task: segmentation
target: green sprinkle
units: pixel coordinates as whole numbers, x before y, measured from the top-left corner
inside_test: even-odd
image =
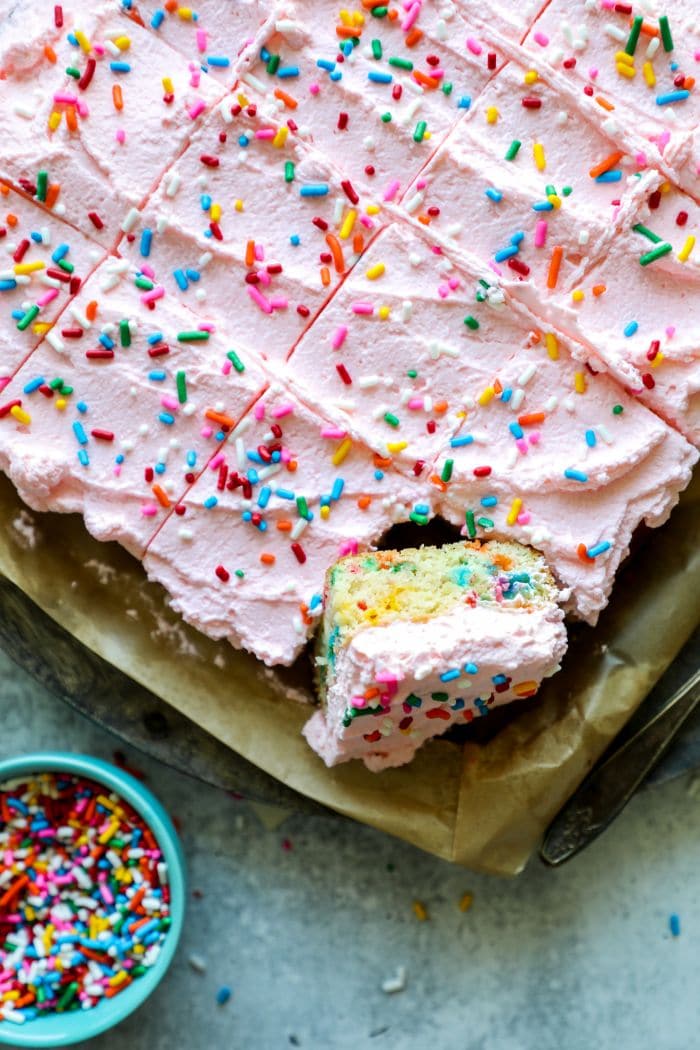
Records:
[[[665,242],[658,245],[650,251],[641,255],[639,261],[642,266],[646,266],[651,263],[672,251],[672,244]]]
[[[63,384],[61,388],[61,396],[69,396],[73,394],[74,390],[75,389],[71,386]]]
[[[295,177],[295,166],[293,162],[288,160],[285,164],[284,174],[285,182],[289,183],[293,181]]]
[[[56,377],[50,381],[49,386],[52,390],[60,390],[63,386],[64,382],[62,378]]]
[[[464,318],[464,323],[469,329],[474,330],[478,330],[480,326],[478,320],[471,315]]]
[[[65,73],[75,79],[80,79],[81,75],[81,71],[77,68],[68,66],[65,71]]]
[[[552,184],[547,184],[545,188],[545,196],[548,198],[552,196],[557,196],[557,192],[555,186]]]
[[[483,288],[488,289],[491,287],[489,283],[485,279],[481,278],[480,278],[478,282]]]
[[[234,350],[228,351],[226,356],[232,362],[233,366],[238,373],[241,373],[245,371],[245,366],[237,354]]]
[[[452,93],[453,87],[453,83],[448,81],[441,85],[441,89],[446,96],[448,96]]]
[[[674,48],[672,36],[669,23],[668,17],[665,15],[659,18],[659,27],[665,52],[671,52]]]
[[[482,291],[478,290],[477,291],[475,297],[476,301],[480,303],[486,301],[486,296]]]
[[[187,395],[186,374],[183,370],[176,373],[176,384],[179,403],[184,404],[187,400]]]
[[[431,695],[431,699],[437,702],[441,703],[445,702],[449,700],[449,694],[444,692],[432,692]]]
[[[631,228],[636,232],[644,236],[657,245],[663,239],[641,223],[637,223]]]
[[[409,519],[415,523],[424,526],[428,524],[428,516],[414,511],[409,515]]]
[[[411,72],[414,67],[413,62],[407,59],[395,56],[389,58],[389,65]]]
[[[418,374],[418,373],[417,369],[413,368],[412,368],[407,371],[407,376],[412,379],[413,379],[417,378]]]
[[[505,155],[505,158],[508,162],[514,160],[517,155],[522,143],[520,140],[514,139],[511,143]]]
[[[481,517],[477,520],[477,524],[483,529],[490,529],[494,528],[494,521],[485,517]]]
[[[622,405],[618,404],[617,404],[613,406],[612,410],[613,414],[617,415],[621,415],[623,413],[624,409]]]
[[[79,986],[77,982],[71,982],[66,987],[58,1001],[56,1007],[57,1012],[65,1010],[74,998],[77,993]]]
[[[271,54],[268,61],[266,66],[266,70],[268,74],[272,75],[276,74],[277,71],[280,64],[280,54]]]
[[[381,59],[383,54],[381,41],[375,38],[371,42],[372,55],[377,60]]]
[[[131,344],[131,333],[128,320],[124,319],[119,322],[120,338],[122,347],[129,347]]]
[[[238,578],[242,579],[245,575],[244,570],[240,569],[236,569],[234,573]]]
[[[631,56],[635,54],[643,22],[643,16],[638,16],[634,18],[630,34],[624,49],[625,53]]]
[[[562,196],[567,197],[571,195],[573,191],[572,187],[567,185],[562,188]]]
[[[203,330],[193,330],[189,331],[185,331],[178,333],[177,338],[179,342],[194,342],[207,341],[210,335],[209,331]]]
[[[452,476],[454,463],[453,459],[447,459],[444,464],[441,475],[442,482],[446,483],[450,481]]]
[[[71,274],[74,272],[75,266],[70,262],[66,259],[59,259],[57,266],[65,272]]]
[[[38,201],[42,202],[46,201],[48,185],[48,174],[46,170],[40,170],[37,175],[36,197]]]
[[[20,331],[25,331],[28,327],[37,316],[39,312],[39,306],[34,303],[19,320],[17,323],[17,329]]]
[[[468,535],[470,539],[476,539],[476,530],[473,510],[467,510],[465,516],[465,521]]]
[[[371,15],[376,18],[382,18],[387,16],[388,10],[388,6],[380,5],[371,9]]]
[[[381,120],[382,122],[387,123],[391,122],[392,118],[392,116],[390,112],[386,112],[381,115]]]
[[[154,286],[153,282],[142,276],[136,277],[134,282],[136,287],[142,290],[151,290]]]
[[[400,425],[400,421],[398,417],[391,412],[387,412],[384,416],[384,420],[389,424],[394,427],[398,427]]]
[[[423,141],[427,128],[427,121],[419,121],[413,133],[413,138],[416,143],[419,143]]]
[[[309,516],[309,510],[307,501],[304,496],[300,496],[296,498],[296,504],[299,515],[303,518],[308,520]]]

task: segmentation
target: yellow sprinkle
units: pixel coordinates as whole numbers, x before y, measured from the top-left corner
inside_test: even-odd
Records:
[[[36,915],[35,911],[33,907],[27,905],[24,910],[24,915],[26,920],[31,921],[35,919]],[[58,957],[56,957],[56,962],[58,961]]]
[[[102,845],[106,844],[115,834],[119,827],[119,821],[116,820],[111,822],[107,828],[98,836],[98,843]]]
[[[275,147],[280,148],[284,145],[287,139],[289,129],[286,125],[282,125],[277,131],[272,141],[272,145]]]
[[[551,360],[559,360],[559,355],[558,342],[556,336],[552,333],[545,333],[545,344],[548,355]]]
[[[634,66],[634,57],[626,52],[624,51],[618,51],[615,55],[615,59],[616,63],[621,64],[628,66]]]
[[[356,210],[350,209],[343,220],[340,228],[339,235],[340,239],[348,239],[352,232],[357,216]]]
[[[62,112],[53,109],[49,117],[48,123],[50,131],[55,131],[59,126],[61,122],[62,116]]]
[[[572,292],[572,300],[575,302],[579,302],[583,301],[585,297],[585,292],[581,289],[577,289]]]
[[[393,442],[388,442],[387,447],[388,451],[393,455],[398,453],[402,451],[408,447],[408,443],[405,441],[397,441]]]
[[[162,84],[164,89],[167,94],[174,94],[174,87],[172,79],[168,76],[164,76],[162,79]]]
[[[45,268],[45,263],[41,260],[37,260],[32,262],[14,264],[14,273],[17,275],[27,275]]]
[[[645,81],[648,87],[653,88],[656,84],[656,79],[654,69],[652,64],[650,61],[646,61],[643,65],[642,69]]]
[[[459,902],[459,908],[461,912],[467,912],[472,906],[474,898],[472,893],[466,892],[461,898]]]
[[[427,920],[429,918],[426,906],[420,900],[415,900],[412,905],[414,914],[418,920],[422,922]]]
[[[178,15],[182,20],[191,21],[193,20],[193,12],[191,8],[187,7],[180,7],[176,10]]]
[[[136,955],[141,955],[145,953],[145,946],[140,944],[136,944],[131,950]]]
[[[91,50],[91,45],[89,40],[83,31],[76,29],[74,32],[74,36],[82,50],[88,54]]]
[[[546,167],[545,153],[543,145],[540,143],[535,143],[533,146],[533,157],[536,165],[539,171],[544,171]]]
[[[326,505],[322,505],[320,509],[320,515],[323,520],[327,520],[330,514],[330,506]]]
[[[55,928],[53,924],[49,923],[46,927],[44,931],[43,937],[43,941],[45,948],[47,952],[50,950],[51,946],[52,939]]]
[[[366,272],[366,278],[370,280],[376,280],[385,273],[385,264],[380,262],[370,267]]]
[[[555,194],[551,194],[547,196],[548,202],[552,205],[555,210],[561,208],[561,198]]]
[[[234,210],[240,213],[244,210],[244,202],[240,199],[236,199],[234,203]]]
[[[491,401],[495,395],[495,390],[493,386],[488,386],[481,394],[478,399],[478,403],[483,406],[487,405]]]
[[[210,216],[213,222],[218,222],[222,214],[222,210],[221,205],[217,203],[212,203],[210,210]]]
[[[618,74],[623,76],[629,79],[633,79],[636,74],[636,69],[632,66],[625,65],[621,63],[617,63],[616,67]]]
[[[534,691],[537,689],[537,681],[525,681],[515,685],[513,691],[518,696],[525,695]]]
[[[113,976],[114,977],[109,978],[109,982],[108,982],[111,987],[115,987],[122,983],[126,980],[128,976],[126,971],[122,970]]]
[[[367,205],[366,210],[366,214],[372,216],[378,214],[381,210],[379,205],[373,203]]]
[[[431,132],[427,129],[423,134],[423,140],[426,141],[430,139],[431,137]]]
[[[20,997],[20,990],[15,990],[3,993],[3,1000],[10,1002],[15,1000]]]
[[[669,193],[671,189],[671,185],[668,181],[664,181],[659,188],[660,194],[664,195]]]
[[[129,36],[122,35],[114,39],[114,44],[118,47],[120,51],[124,51],[129,49],[131,42]]]
[[[488,124],[495,124],[500,116],[499,111],[496,106],[491,106],[486,109],[486,119]]]
[[[249,104],[249,100],[247,96],[243,92],[239,92],[236,97],[239,104],[244,107]]]
[[[341,22],[344,26],[349,28],[353,28],[353,22],[351,13],[346,9],[341,9],[339,13],[339,17]]]
[[[67,402],[65,398],[60,398],[55,401],[55,406],[57,410],[62,411],[66,408]]]
[[[538,73],[534,70],[528,70],[524,76],[524,82],[529,85],[535,83],[538,79]]]
[[[696,242],[695,236],[689,234],[682,248],[678,254],[678,260],[684,263],[689,259]]]
[[[506,520],[508,525],[513,526],[516,522],[524,501],[518,497],[514,498]]]
[[[584,372],[576,372],[574,376],[574,388],[575,392],[581,394],[585,393],[586,389],[586,378]]]
[[[31,416],[18,405],[11,407],[10,414],[21,424],[27,425],[31,423]]]
[[[377,313],[381,320],[387,320],[390,316],[391,312],[391,308],[387,305],[381,305],[378,309]]]
[[[33,332],[36,334],[43,335],[52,328],[52,324],[48,322],[36,322],[32,327]]]
[[[340,465],[346,458],[352,447],[352,442],[349,438],[345,438],[341,443],[332,456],[332,462],[334,466]]]
[[[651,368],[656,368],[664,361],[664,356],[662,352],[658,352],[651,363]]]

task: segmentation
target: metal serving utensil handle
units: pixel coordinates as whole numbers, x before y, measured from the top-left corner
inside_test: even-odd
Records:
[[[700,701],[700,668],[668,701],[663,708],[604,762],[593,770],[554,819],[546,833],[540,852],[541,859],[549,865],[556,866],[573,857],[605,830],[627,804],[645,778],[661,757],[678,731]]]

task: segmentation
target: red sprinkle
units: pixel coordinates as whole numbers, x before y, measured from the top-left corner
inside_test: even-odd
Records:
[[[59,29],[63,27],[63,11],[61,5],[56,5],[54,8],[54,21],[55,27]]]
[[[78,82],[78,86],[81,90],[85,90],[91,82],[96,68],[96,59],[89,57],[84,71]]]
[[[348,113],[344,112],[340,112],[338,117],[337,126],[338,130],[344,130],[348,127],[349,118]]]
[[[656,384],[653,376],[649,373],[643,373],[641,378],[645,388],[650,390],[654,388]]]
[[[540,98],[532,96],[527,96],[522,98],[521,103],[524,108],[533,109],[537,109],[541,108],[542,104],[542,100]]]
[[[489,466],[481,466],[473,469],[474,476],[479,477],[486,477],[490,475],[493,469]]]
[[[92,212],[88,212],[88,217],[92,223],[96,228],[101,230],[103,228],[104,224],[99,215],[94,211],[90,211]]]
[[[357,193],[349,180],[345,180],[341,182],[341,187],[352,204],[357,204],[359,201],[359,197]]]
[[[352,385],[352,380],[344,364],[338,363],[336,366],[336,370],[342,381],[346,385]]]
[[[208,167],[214,168],[218,167],[220,163],[220,159],[218,157],[208,154],[201,154],[200,159],[201,163]]]
[[[102,440],[110,442],[114,440],[114,433],[111,431],[99,428],[93,428],[91,431],[91,435],[98,440]]]
[[[304,564],[306,561],[306,555],[302,547],[298,542],[291,543],[291,548],[297,560],[300,564]]]
[[[223,565],[218,565],[215,570],[216,576],[223,582],[228,582],[230,578],[230,574]]]

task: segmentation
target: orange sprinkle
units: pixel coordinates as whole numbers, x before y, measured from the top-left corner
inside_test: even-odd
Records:
[[[620,161],[624,154],[623,151],[615,151],[590,169],[588,174],[592,178],[596,178],[611,169]]]
[[[87,304],[86,311],[86,317],[90,322],[94,321],[97,315],[98,307],[98,303],[96,300],[92,300]]]
[[[274,554],[268,552],[264,552],[260,554],[260,563],[267,565],[271,565],[275,564],[276,558]]]
[[[542,337],[541,332],[537,330],[533,330],[530,334],[530,340],[533,345],[538,345],[541,341]]]
[[[497,377],[493,383],[493,387],[494,395],[500,395],[503,391],[503,387],[499,379]]]
[[[287,470],[292,473],[296,472],[298,465],[297,459],[291,459],[287,464]]]
[[[434,413],[439,414],[443,414],[447,411],[449,406],[447,400],[441,400],[434,403],[433,408]]]
[[[12,227],[16,227],[18,223],[18,217],[13,213],[9,213],[6,217],[6,221],[8,226]]]
[[[428,215],[424,213],[420,213],[417,217],[419,222],[426,226],[430,225],[431,219]]]
[[[60,190],[60,183],[50,183],[47,189],[47,191],[45,204],[48,209],[52,209],[58,198]]]
[[[371,496],[364,495],[359,497],[357,501],[357,505],[359,509],[364,510],[368,509],[371,503]]]
[[[595,100],[601,107],[607,111],[612,111],[616,108],[613,104],[609,102],[601,96],[596,96]]]
[[[276,526],[279,531],[284,532],[290,532],[293,527],[292,522],[286,519],[278,521]]]
[[[322,266],[320,272],[322,286],[326,287],[330,284],[331,280],[330,269],[326,266]]]
[[[686,76],[684,80],[683,86],[685,90],[692,90],[694,87],[696,82],[694,77],[690,76]]]
[[[440,476],[436,474],[433,474],[430,479],[431,483],[436,487],[443,493],[447,491],[448,485],[444,482],[442,480]]]
[[[179,0],[165,0],[164,6],[167,12],[171,14],[176,12],[179,5]]]
[[[390,21],[395,21],[398,17],[398,11],[392,7],[388,12],[387,16]],[[373,3],[371,6],[373,7],[377,5]]]
[[[337,237],[333,233],[328,233],[325,239],[333,257],[335,268],[338,274],[344,273],[345,267],[344,259],[341,245]]]
[[[123,100],[122,89],[120,85],[116,84],[112,86],[112,94],[114,107],[120,112],[123,108]]]
[[[360,254],[364,249],[364,236],[362,233],[358,233],[353,236],[353,250],[356,254]]]
[[[209,408],[205,413],[205,417],[210,420],[230,429],[232,429],[235,425],[235,420],[231,417],[225,414],[217,412]]]
[[[245,264],[248,267],[252,267],[255,261],[255,244],[254,240],[249,240],[246,245]]]
[[[579,559],[584,562],[589,564],[593,563],[595,559],[589,557],[587,551],[587,547],[585,543],[580,543],[577,547],[577,554]]]
[[[598,284],[593,286],[592,291],[593,295],[597,297],[605,293],[606,289],[606,285],[602,284]]]
[[[349,26],[340,25],[336,27],[336,35],[342,39],[349,39],[361,36],[362,26]]]
[[[56,54],[53,48],[48,44],[44,45],[44,55],[49,62],[55,64],[57,60]]]
[[[66,121],[68,129],[72,132],[78,131],[78,126],[76,110],[74,106],[69,106],[66,111]]]
[[[298,105],[298,101],[286,92],[279,88],[276,88],[274,92],[274,96],[281,101],[282,101],[285,106],[290,109],[296,109]]]
[[[106,998],[110,998],[118,994],[126,988],[132,983],[132,978],[127,976],[118,985],[107,987],[104,991],[104,995]]]
[[[660,34],[659,28],[644,21],[641,26],[640,32],[645,35],[651,37],[658,37]],[[633,25],[634,18],[632,16],[629,21],[630,26]]]
[[[440,81],[435,78],[425,74],[418,70],[413,70],[413,78],[421,85],[430,89],[435,89],[439,87]]]
[[[152,491],[158,501],[162,507],[167,508],[171,507],[171,502],[165,490],[159,484],[154,484],[152,487]]]
[[[380,690],[377,686],[373,686],[366,689],[363,695],[365,699],[370,700],[380,695]]]
[[[379,453],[374,453],[373,457],[374,467],[381,469],[386,469],[392,465],[392,457],[382,457]]]
[[[557,284],[563,253],[563,248],[557,245],[553,249],[547,276],[547,288],[554,289]]]
[[[532,413],[524,414],[518,417],[518,425],[523,426],[538,425],[544,422],[545,418],[545,412],[540,412],[538,413]]]
[[[423,31],[416,26],[413,26],[406,35],[404,39],[405,46],[410,48],[413,47],[419,43],[423,36]]]

